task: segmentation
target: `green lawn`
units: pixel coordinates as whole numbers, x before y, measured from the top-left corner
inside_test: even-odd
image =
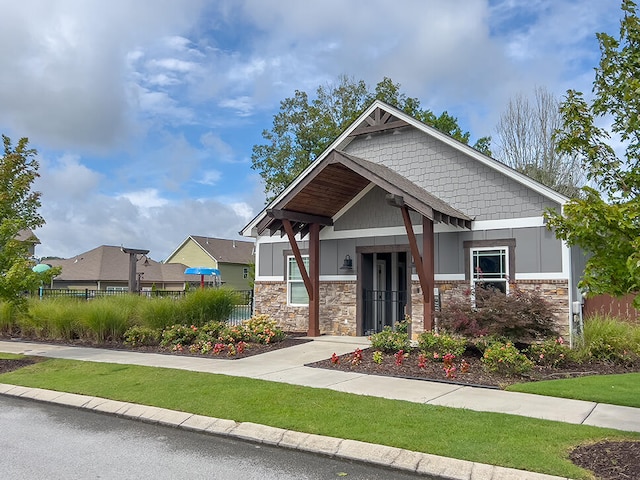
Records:
[[[0,382],[90,395],[190,412],[214,417],[251,422],[299,431],[382,444],[444,456],[574,478],[589,478],[589,474],[567,460],[568,451],[575,445],[611,438],[640,439],[640,435],[587,426],[566,424],[517,416],[478,412],[404,402],[244,378],[159,368],[54,359],[42,362],[0,376]]]
[[[509,386],[506,390],[535,394],[613,404],[640,408],[640,373],[630,373],[628,374],[590,376],[579,378],[554,380],[517,384]]]

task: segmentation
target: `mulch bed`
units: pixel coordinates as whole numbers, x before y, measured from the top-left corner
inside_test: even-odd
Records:
[[[455,361],[457,369],[455,378],[447,378],[441,362],[427,361],[423,369],[418,366],[418,355],[414,353],[405,358],[401,365],[397,365],[393,354],[384,354],[380,364],[373,361],[373,349],[362,349],[362,360],[358,363],[353,363],[353,353],[343,355],[338,357],[338,364],[329,359],[309,364],[307,366],[376,375],[391,376],[423,380],[434,381],[492,388],[503,388],[511,384],[517,383],[594,375],[601,375],[636,372],[640,371],[640,365],[618,365],[611,363],[567,364],[561,367],[538,367],[525,375],[507,376],[483,371],[480,355],[470,353]],[[461,373],[460,364],[463,359],[469,366],[468,373]]]
[[[488,388],[503,388],[510,384],[522,382],[595,375],[636,372],[640,371],[640,365],[624,366],[605,363],[576,364],[564,366],[560,368],[538,368],[526,375],[511,377],[483,372],[479,355],[467,355],[462,358],[470,365],[467,373],[457,372],[456,378],[446,378],[441,362],[427,362],[423,369],[418,366],[417,354],[411,355],[403,360],[402,365],[397,365],[393,354],[385,354],[380,364],[373,361],[373,350],[364,348],[360,363],[353,364],[353,353],[339,356],[337,364],[328,359],[312,363],[306,366],[377,375],[390,376],[477,386]],[[572,450],[569,457],[573,463],[594,473],[598,480],[627,480],[640,479],[640,442],[626,441],[618,441],[579,446]],[[244,358],[303,343],[311,340],[300,338],[305,334],[295,333],[287,336],[283,341],[269,345],[253,344],[244,352],[231,357],[222,354],[212,358],[233,359]],[[120,343],[97,344],[85,341],[63,342],[68,345],[179,355],[205,356],[187,352],[175,352],[159,347],[129,347]],[[0,359],[0,374],[15,370],[42,360],[38,357],[27,357],[20,359]]]

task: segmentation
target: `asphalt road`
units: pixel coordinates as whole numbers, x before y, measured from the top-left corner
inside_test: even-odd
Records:
[[[255,480],[318,480],[331,479],[406,480],[426,477],[295,451],[139,422],[113,416],[31,401],[0,396],[0,475],[4,480],[21,479],[151,479],[155,480],[183,478],[194,479]]]

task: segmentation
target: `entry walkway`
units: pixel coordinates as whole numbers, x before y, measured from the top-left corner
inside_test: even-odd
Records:
[[[346,337],[322,336],[304,344],[247,358],[234,360],[133,352],[9,341],[0,341],[0,351],[12,353],[87,361],[153,366],[246,377],[384,398],[479,411],[510,414],[577,424],[584,424],[640,433],[640,409],[585,401],[573,400],[451,384],[371,375],[308,367],[303,364],[330,358],[333,353],[340,355],[352,352],[357,347],[364,348],[370,344],[365,337]]]

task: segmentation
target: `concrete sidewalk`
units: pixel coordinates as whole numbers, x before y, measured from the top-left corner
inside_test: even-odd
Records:
[[[303,365],[328,358],[334,353],[341,355],[370,345],[365,338],[324,336],[297,346],[236,360],[155,354],[9,341],[0,341],[1,352],[77,360],[162,367],[253,378],[364,395],[480,411],[503,413],[571,423],[592,425],[640,433],[640,409],[443,383],[368,375],[307,367]],[[100,398],[0,384],[0,394],[62,404],[219,435],[228,435],[248,440],[377,464],[441,478],[465,480],[547,480],[560,478],[551,476],[442,457],[378,445],[301,433],[248,423],[239,423],[153,407],[113,401]]]

